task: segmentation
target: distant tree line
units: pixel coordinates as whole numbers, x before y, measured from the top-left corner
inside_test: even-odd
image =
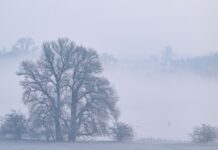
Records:
[[[110,136],[119,141],[133,137],[133,130],[128,124],[118,122],[120,113],[116,105],[118,97],[113,87],[107,79],[101,75],[103,70],[99,57],[96,51],[92,49],[88,49],[82,46],[78,46],[73,42],[68,39],[58,39],[57,41],[45,42],[42,47],[43,51],[42,56],[36,61],[23,61],[17,74],[23,78],[20,85],[24,88],[23,97],[24,104],[28,106],[29,110],[28,118],[21,113],[14,111],[5,116],[1,124],[1,135],[5,137],[16,139],[28,138],[29,139],[42,139],[58,141],[68,140],[74,142],[78,137],[91,136]]]
[[[16,44],[13,44],[11,48],[7,49],[6,48],[0,49],[0,58],[5,58],[7,59],[11,57],[13,58],[14,57],[18,57],[29,54],[33,54],[38,48],[36,44],[32,38],[28,37],[24,37],[19,39],[14,43]]]

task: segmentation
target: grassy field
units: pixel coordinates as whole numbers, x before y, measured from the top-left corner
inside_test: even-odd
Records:
[[[218,144],[209,144],[205,145],[197,144],[183,143],[153,144],[148,144],[141,142],[122,143],[110,142],[87,142],[67,143],[54,143],[38,142],[34,142],[14,141],[0,141],[0,150],[218,150]]]

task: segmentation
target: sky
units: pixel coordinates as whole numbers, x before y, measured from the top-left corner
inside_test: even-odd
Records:
[[[170,45],[175,53],[182,55],[202,55],[218,51],[218,0],[212,0],[141,0],[79,0],[81,1],[70,0],[0,0],[0,49],[3,48],[9,49],[20,37],[32,37],[38,45],[44,41],[51,40],[55,40],[59,37],[67,37],[78,43],[95,49],[100,53],[104,52],[112,54],[117,58],[139,59],[144,58],[149,54],[159,54],[166,46]],[[217,113],[217,98],[218,80],[213,78],[205,78],[194,75],[186,74],[157,74],[157,72],[150,74],[145,71],[138,72],[132,69],[122,70],[120,68],[106,69],[105,74],[116,88],[120,98],[119,105],[122,113],[121,119],[133,125],[139,137],[147,137],[188,140],[188,134],[193,127],[202,123],[207,123],[218,126]],[[20,61],[25,58],[12,58],[14,59],[0,60],[0,105],[0,115],[6,113],[11,109],[25,109],[22,104],[22,89],[19,84],[20,78],[15,74],[18,69]]]
[[[126,56],[135,56],[139,57],[151,53],[157,53],[169,44],[177,53],[185,55],[200,55],[210,51],[218,51],[218,46],[217,42],[218,36],[218,0],[212,0],[151,0],[94,0],[90,1],[86,0],[82,0],[78,1],[74,0],[12,0],[0,0],[0,36],[0,48],[3,47],[9,48],[19,37],[31,37],[39,43],[46,40],[53,40],[59,37],[68,37],[76,42],[96,49],[100,51],[111,53],[119,57]]]

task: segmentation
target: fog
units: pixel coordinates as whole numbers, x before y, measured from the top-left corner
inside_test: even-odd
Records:
[[[121,107],[122,114],[121,118],[132,124],[137,132],[138,136],[143,137],[159,138],[187,140],[189,138],[188,133],[191,133],[192,127],[202,123],[207,123],[217,125],[218,121],[216,116],[217,112],[217,95],[218,83],[216,79],[207,79],[191,75],[169,74],[157,74],[149,75],[141,73],[141,74],[134,73],[134,71],[127,71],[123,73],[117,72],[110,73],[110,80],[116,85],[120,98],[119,106]]]
[[[169,72],[153,68],[149,68],[144,64],[139,63],[134,60],[125,61],[123,60],[117,60],[117,62],[111,64],[107,61],[104,65],[104,74],[111,82],[117,91],[120,99],[119,98],[118,106],[121,110],[121,120],[130,123],[135,129],[137,138],[155,138],[181,140],[189,140],[189,134],[193,127],[200,125],[198,124],[206,123],[214,125],[218,125],[217,113],[217,101],[218,97],[217,93],[218,85],[218,81],[216,77],[208,75],[202,75],[191,70],[173,71],[169,71]],[[5,58],[1,60],[1,70],[3,70],[1,74],[1,95],[0,93],[1,105],[0,114],[2,115],[7,113],[12,109],[22,110],[20,111],[25,112],[28,110],[22,105],[22,89],[19,84],[20,78],[16,76],[16,72],[19,68],[19,65],[22,60],[33,58],[31,55],[25,56],[22,55],[18,58],[13,56]],[[133,65],[131,67],[128,63]]]
[[[32,37],[39,46],[44,40],[55,40],[59,37],[67,37],[79,44],[96,49],[100,54],[105,53],[111,54],[118,61],[111,64],[104,64],[104,75],[109,79],[116,89],[119,96],[118,106],[121,110],[121,120],[131,124],[136,132],[137,138],[155,138],[181,140],[189,140],[189,134],[194,127],[206,122],[207,123],[218,127],[218,111],[217,107],[218,101],[218,78],[216,70],[216,66],[218,61],[214,54],[218,49],[217,41],[218,37],[218,25],[217,10],[218,2],[214,0],[189,0],[179,1],[167,0],[163,1],[159,0],[149,1],[112,0],[108,1],[97,0],[89,1],[77,1],[65,0],[61,1],[45,0],[30,1],[26,0],[15,1],[11,0],[4,1],[0,0],[0,35],[0,48],[10,51],[12,46],[19,37]],[[27,59],[37,58],[38,54],[23,55],[4,57],[0,57],[0,104],[0,115],[6,114],[12,109],[19,109],[25,112],[26,110],[22,103],[22,94],[23,90],[19,84],[20,78],[16,75],[21,61]],[[176,60],[174,57],[170,59],[172,69],[164,70],[161,64],[161,53],[167,45],[170,45],[175,53]],[[193,59],[203,57],[203,59]],[[215,61],[211,63],[213,57]],[[212,57],[206,57],[211,54]],[[196,65],[203,63],[205,65]]]

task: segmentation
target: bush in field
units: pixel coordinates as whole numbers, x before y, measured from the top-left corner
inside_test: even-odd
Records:
[[[24,115],[15,111],[12,111],[12,112],[6,115],[5,116],[2,123],[1,128],[1,135],[5,137],[9,137],[17,140],[21,139],[22,137],[26,131],[26,119]]]
[[[133,130],[131,126],[125,123],[119,122],[118,121],[112,129],[111,128],[113,137],[116,141],[125,141],[132,140],[134,135]]]
[[[218,132],[217,128],[206,124],[202,124],[201,126],[197,127],[194,128],[193,131],[190,135],[192,139],[193,142],[202,143],[206,143],[215,141],[218,137],[217,130]]]

